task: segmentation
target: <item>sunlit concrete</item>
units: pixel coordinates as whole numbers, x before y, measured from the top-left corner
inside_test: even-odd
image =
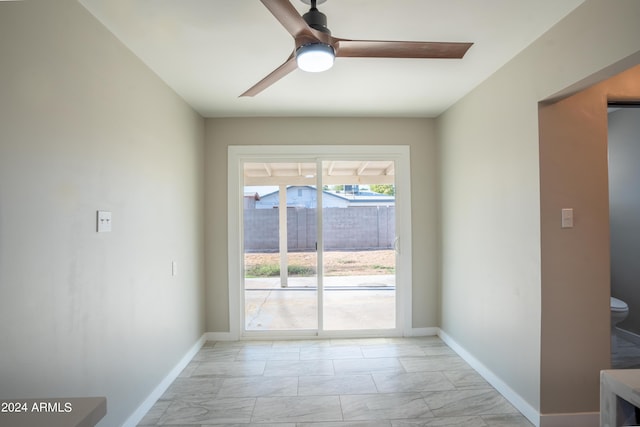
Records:
[[[374,276],[330,276],[325,278],[323,330],[391,329],[395,327],[395,275],[376,275]],[[247,330],[285,330],[318,329],[318,312],[317,277],[290,278],[286,288],[281,288],[279,278],[245,278],[245,322]]]

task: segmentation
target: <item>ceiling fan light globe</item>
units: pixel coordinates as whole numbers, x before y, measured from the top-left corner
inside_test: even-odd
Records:
[[[321,43],[311,43],[299,47],[296,52],[296,59],[298,67],[304,71],[311,72],[321,72],[330,69],[333,65],[335,57],[335,53],[333,47],[327,44]]]

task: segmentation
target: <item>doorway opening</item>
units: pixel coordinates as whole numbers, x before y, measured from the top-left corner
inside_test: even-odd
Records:
[[[640,177],[640,104],[631,102],[610,103],[608,110],[608,145],[609,199],[611,287],[611,366],[616,369],[640,369],[640,315],[636,312],[640,305],[640,294],[637,290],[637,282],[640,275],[640,268],[634,255],[640,253],[640,195],[637,190]]]
[[[239,306],[235,317],[231,316],[232,327],[236,323],[238,336],[382,336],[401,335],[407,324],[410,295],[410,217],[408,147],[280,147],[230,147],[229,166],[239,181],[230,184],[229,194],[235,194],[235,202],[230,204],[229,219],[239,217],[239,221],[230,227],[229,241],[230,245],[230,307]]]

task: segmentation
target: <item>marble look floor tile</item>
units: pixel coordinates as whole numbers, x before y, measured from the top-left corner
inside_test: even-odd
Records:
[[[420,393],[395,393],[393,394],[346,395],[341,395],[340,400],[345,421],[358,420],[382,420],[412,418],[425,418],[433,416]]]
[[[195,371],[199,365],[199,362],[197,362],[191,361],[181,372],[178,376],[179,377],[190,377]]]
[[[338,339],[334,339],[329,341],[334,345],[357,345],[363,347],[375,345],[382,345],[391,344],[397,338],[374,337],[369,338],[356,338],[348,339],[350,338]]]
[[[437,337],[409,337],[411,338],[320,339],[260,341],[207,342],[138,425],[142,427],[217,427],[221,425],[251,427],[373,427],[377,426],[480,427],[533,427],[528,421],[462,359]]]
[[[421,346],[439,346],[446,345],[439,337],[435,336],[425,336],[421,337],[413,337],[397,338],[393,338],[391,342],[394,343],[405,344],[403,345],[409,344]]]
[[[611,363],[612,369],[636,369],[640,368],[640,346],[628,340],[621,334],[617,332],[616,337],[616,347],[611,354]]]
[[[225,427],[297,427],[297,423],[242,423],[240,424],[224,424]],[[221,427],[218,425],[199,425],[199,427]],[[193,425],[188,427],[194,427]],[[169,427],[174,427],[172,426],[166,426]]]
[[[200,362],[198,366],[192,374],[192,376],[246,376],[263,375],[265,368],[265,361],[207,361],[205,362]]]
[[[447,346],[443,344],[444,345],[436,345],[422,346],[420,347],[426,356],[458,356],[452,349]]]
[[[488,427],[493,426],[485,422],[482,417],[476,416],[469,416],[465,417],[442,417],[427,419],[405,420],[392,420],[392,427],[415,427],[419,426],[424,427]]]
[[[311,347],[301,348],[300,353],[300,360],[336,359],[359,359],[363,358],[363,353],[359,346],[349,346],[346,345],[342,346],[320,347]]]
[[[196,362],[207,361],[234,361],[234,360],[240,351],[240,349],[235,347],[220,349],[213,347],[201,349],[194,357],[192,361]]]
[[[466,370],[452,371],[442,371],[442,372],[456,388],[460,389],[477,388],[492,388],[487,381],[475,371],[471,369]]]
[[[262,397],[257,399],[251,422],[258,423],[300,422],[342,421],[342,413],[340,403],[338,396],[314,396],[310,397]]]
[[[391,421],[381,420],[374,421],[368,420],[370,421],[354,421],[332,422],[310,423],[298,423],[296,427],[391,427]]]
[[[229,353],[236,351],[238,354],[244,352],[267,352],[272,351],[273,347],[273,343],[270,341],[220,341],[215,343],[213,349],[222,353]]]
[[[297,423],[242,423],[240,424],[224,424],[225,427],[297,427]],[[220,425],[199,425],[199,427],[220,427]],[[193,425],[188,427],[194,427]],[[174,427],[172,426],[166,426],[169,427]]]
[[[237,361],[268,361],[272,360],[291,361],[300,361],[300,352],[294,350],[292,351],[280,351],[258,352],[251,351],[249,352],[240,352],[235,359]]]
[[[165,424],[161,426],[163,427],[202,427],[202,424],[198,423],[196,424]],[[224,424],[225,427],[229,426],[227,425],[229,424]],[[242,424],[240,425],[247,426],[247,424],[246,424]],[[215,426],[218,427],[220,427],[220,425]]]
[[[362,352],[365,358],[400,357],[424,357],[425,355],[424,351],[417,345],[388,344],[388,345],[367,346],[362,348]]]
[[[326,395],[355,394],[362,394],[377,393],[377,389],[371,375],[345,375],[341,376],[299,376],[298,393],[301,396]]]
[[[296,396],[298,392],[298,377],[273,377],[256,376],[252,377],[226,378],[219,389],[218,396],[225,397],[250,397],[273,396]]]
[[[274,350],[279,351],[300,351],[300,348],[305,345],[306,340],[277,340],[272,342],[272,346]]]
[[[159,421],[161,417],[164,413],[171,403],[170,401],[157,401],[138,424],[139,427],[146,426],[155,426]]]
[[[516,415],[488,415],[482,416],[483,420],[491,427],[533,427],[533,424],[527,419],[522,415],[518,414]]]
[[[267,361],[264,372],[264,376],[293,376],[316,375],[334,375],[334,367],[331,360],[311,360],[309,361]]]
[[[177,399],[181,397],[192,395],[200,395],[205,394],[209,395],[216,394],[222,385],[224,380],[222,378],[210,377],[186,377],[182,378],[178,377],[171,385],[160,398],[160,400],[168,400]]]
[[[417,372],[415,373],[374,373],[372,375],[379,393],[423,392],[421,391],[436,391],[451,390],[455,388],[454,386],[442,372]]]
[[[374,359],[352,359],[334,360],[333,364],[336,374],[355,374],[362,373],[385,372],[405,372],[404,368],[397,358],[376,358]]]
[[[463,359],[456,355],[457,356],[437,356],[417,358],[399,358],[400,362],[406,371],[407,372],[443,371],[464,370],[472,369],[470,367]]]
[[[432,392],[423,392],[422,394],[427,404],[435,416],[444,417],[466,415],[485,415],[514,414],[518,413],[516,409],[494,389],[469,389],[465,390],[459,390]]]
[[[159,425],[184,424],[215,424],[246,423],[250,422],[256,399],[252,398],[225,398],[221,399],[205,398],[185,400],[174,400],[167,409],[158,422]]]

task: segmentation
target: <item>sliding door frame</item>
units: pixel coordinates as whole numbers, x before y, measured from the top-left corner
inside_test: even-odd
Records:
[[[230,339],[257,338],[283,338],[393,336],[401,336],[410,333],[412,314],[411,214],[410,150],[408,145],[334,145],[245,145],[228,147],[228,271],[229,325]],[[396,329],[378,330],[326,331],[321,329],[312,332],[302,331],[246,331],[244,325],[244,311],[243,260],[244,256],[243,197],[243,165],[247,162],[285,162],[333,160],[393,160],[395,164],[396,206],[396,231],[398,256],[396,262]]]

